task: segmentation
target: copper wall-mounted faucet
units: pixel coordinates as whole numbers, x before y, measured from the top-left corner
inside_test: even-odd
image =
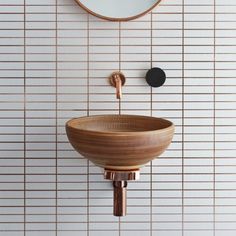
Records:
[[[121,89],[124,84],[125,84],[125,79],[126,81],[124,74],[119,71],[115,71],[117,72],[114,72],[109,76],[109,80],[111,85],[116,88],[116,95],[117,99],[121,99],[122,95],[122,89]]]

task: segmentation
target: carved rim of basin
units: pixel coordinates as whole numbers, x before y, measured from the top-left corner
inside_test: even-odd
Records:
[[[132,115],[96,115],[71,119],[66,124],[66,131],[70,142],[75,149],[82,155],[90,160],[96,165],[106,169],[117,170],[125,170],[123,171],[138,169],[164,152],[171,142],[174,132],[174,127],[173,123],[167,120],[160,118],[146,116]]]

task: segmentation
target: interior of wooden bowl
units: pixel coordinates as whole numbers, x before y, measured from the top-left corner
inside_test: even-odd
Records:
[[[173,125],[170,121],[164,119],[153,117],[144,116],[130,115],[98,115],[100,116],[95,116],[83,117],[70,120],[67,125],[77,129],[82,130],[102,132],[142,132],[159,130],[167,128]]]

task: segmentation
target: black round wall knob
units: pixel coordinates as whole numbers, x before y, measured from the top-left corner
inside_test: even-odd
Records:
[[[148,70],[148,72],[146,74],[146,80],[148,84],[152,87],[160,87],[164,84],[166,79],[166,75],[164,71],[161,69],[157,67],[155,67]]]

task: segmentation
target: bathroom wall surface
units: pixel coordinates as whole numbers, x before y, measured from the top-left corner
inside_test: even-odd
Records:
[[[104,21],[89,15],[72,0],[0,0],[0,236],[200,236],[236,236],[236,82],[235,78],[236,52],[236,0],[164,0],[150,13],[136,20],[128,22],[112,22]],[[112,186],[110,182],[103,179],[102,170],[90,163],[72,149],[68,142],[65,132],[65,123],[69,118],[99,114],[120,114],[148,115],[167,118],[174,122],[176,130],[173,142],[167,151],[160,157],[142,169],[140,181],[130,182],[128,190],[128,213],[127,217],[117,218],[112,215],[113,205]],[[159,67],[165,70],[167,77],[165,85],[160,88],[150,88],[145,81],[145,73],[152,67]],[[114,70],[121,70],[127,77],[126,84],[123,88],[123,99],[119,102],[115,97],[115,89],[109,85],[107,78]]]

